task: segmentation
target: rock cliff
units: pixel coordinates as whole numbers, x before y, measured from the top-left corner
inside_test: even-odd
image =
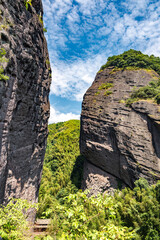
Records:
[[[41,0],[32,0],[32,5],[28,4],[27,10],[23,0],[0,0],[0,49],[5,49],[7,61],[1,63],[4,71],[4,75],[8,76],[9,80],[0,79],[0,203],[7,201],[9,197],[24,198],[37,203],[43,162],[45,152],[46,142],[48,131],[47,129],[49,113],[49,100],[48,100],[51,75],[46,41],[44,37],[42,17],[43,13]]]
[[[81,152],[86,158],[84,170],[84,178],[82,184],[83,189],[90,189],[91,194],[97,194],[97,192],[110,191],[115,188],[126,186],[133,187],[134,181],[141,177],[145,178],[151,183],[160,178],[160,106],[151,100],[142,100],[134,102],[130,107],[127,107],[125,102],[135,87],[139,88],[146,85],[152,80],[156,80],[160,77],[154,70],[142,69],[128,69],[124,70],[120,69],[115,70],[114,67],[108,67],[98,73],[92,85],[85,94],[82,105],[80,146]],[[107,91],[105,86],[109,86]]]

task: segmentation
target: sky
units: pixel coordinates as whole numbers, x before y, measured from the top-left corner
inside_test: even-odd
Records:
[[[160,1],[140,0],[82,0],[42,0],[44,11],[44,24],[47,29],[45,36],[47,40],[52,72],[52,81],[50,95],[51,110],[49,123],[53,123],[57,122],[66,121],[70,119],[80,119],[81,107],[83,96],[94,80],[97,72],[103,64],[105,64],[109,56],[117,55],[131,49],[139,50],[144,53],[150,55],[160,56]]]

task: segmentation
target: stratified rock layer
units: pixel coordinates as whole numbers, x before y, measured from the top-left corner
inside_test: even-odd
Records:
[[[158,79],[158,74],[151,70],[139,69],[141,70],[118,70],[116,71],[111,67],[98,73],[91,87],[89,88],[84,97],[82,106],[81,123],[81,133],[80,144],[81,154],[85,155],[86,161],[84,171],[84,177],[82,185],[83,189],[90,189],[93,194],[97,194],[97,187],[101,192],[119,187],[128,186],[132,188],[134,185],[134,181],[142,177],[146,178],[151,183],[160,178],[160,107],[152,101],[141,101],[133,103],[131,107],[126,106],[125,101],[130,95],[135,86],[138,88],[146,85],[152,80]],[[107,90],[102,87],[102,83],[112,83],[114,86]],[[97,173],[99,175],[95,177]]]
[[[9,197],[24,198],[33,202],[37,202],[43,162],[46,144],[46,140],[48,132],[47,128],[49,113],[49,101],[48,99],[50,83],[50,72],[47,45],[44,37],[42,24],[39,20],[43,13],[41,0],[32,0],[32,6],[29,5],[27,10],[24,4],[24,0],[0,0],[0,48],[4,48],[8,59],[8,63],[4,63],[5,74],[9,76],[9,81],[0,81],[0,203],[7,201]]]

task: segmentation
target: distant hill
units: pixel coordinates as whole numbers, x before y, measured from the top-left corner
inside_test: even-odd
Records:
[[[75,193],[81,185],[82,170],[83,164],[83,159],[80,155],[79,146],[80,124],[80,120],[69,120],[71,121],[56,123],[58,124],[53,124],[49,125],[49,132],[46,151],[44,163],[43,172],[40,190],[39,197],[39,201],[41,204],[38,215],[40,215],[48,209],[48,213],[49,211],[51,201],[60,201],[62,197],[66,196],[70,193]]]

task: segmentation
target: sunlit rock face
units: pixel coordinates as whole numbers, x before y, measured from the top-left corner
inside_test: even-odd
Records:
[[[48,99],[50,83],[50,68],[46,41],[44,37],[42,22],[40,19],[43,13],[41,0],[32,0],[32,6],[28,5],[28,11],[24,4],[24,0],[0,0],[0,49],[4,48],[6,52],[6,56],[8,62],[3,63],[4,73],[9,76],[9,80],[5,81],[0,80],[0,204],[9,199],[9,197],[24,198],[37,203],[43,162],[46,144],[46,140],[48,132],[47,128],[49,115],[49,101]]]
[[[147,85],[152,79],[158,79],[158,74],[151,70],[146,70],[142,69],[136,70],[120,70],[116,71],[111,67],[110,67],[98,73],[92,85],[85,94],[82,105],[80,146],[81,152],[85,157],[86,161],[84,169],[84,178],[82,184],[82,189],[89,189],[92,194],[97,194],[99,188],[99,192],[110,191],[116,188],[128,186],[132,188],[134,186],[134,182],[141,177],[146,178],[150,183],[154,183],[158,179],[160,179],[160,107],[152,101],[143,100],[133,103],[130,108],[126,106],[125,101],[130,95],[135,86],[137,88]],[[106,90],[101,87],[105,83],[112,83],[110,89]]]

